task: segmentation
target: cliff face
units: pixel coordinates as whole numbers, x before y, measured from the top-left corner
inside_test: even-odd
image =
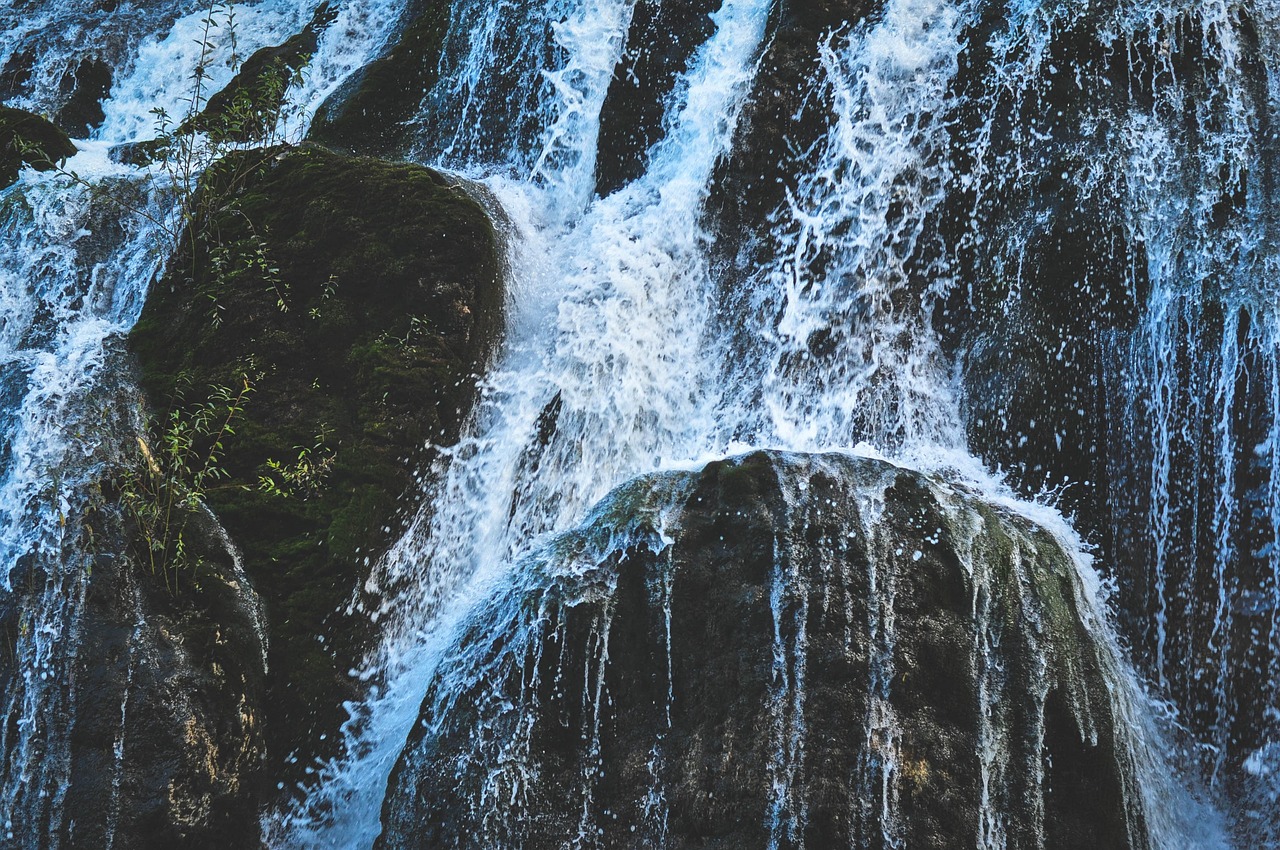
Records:
[[[583,835],[595,846],[735,847],[844,846],[978,847],[1004,836],[1012,846],[1124,848],[1145,846],[1145,828],[1110,689],[1109,649],[1084,625],[1090,616],[1075,566],[1050,532],[939,482],[882,462],[837,455],[808,456],[759,453],[690,472],[645,477],[614,492],[579,530],[558,540],[492,597],[480,600],[430,692],[392,780],[384,808],[381,850],[435,847],[560,847]]]

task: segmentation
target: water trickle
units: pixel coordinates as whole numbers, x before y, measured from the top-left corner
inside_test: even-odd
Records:
[[[184,115],[207,10],[192,2],[126,4],[110,12],[52,0],[40,4],[0,4],[0,85],[15,87],[1,96],[17,106],[54,113],[66,106],[65,75],[85,61],[103,61],[114,77],[97,126],[65,168],[76,175],[25,173],[18,184],[0,193],[0,389],[4,402],[0,465],[0,585],[4,589],[3,617],[15,636],[11,664],[5,663],[5,717],[0,737],[0,821],[5,824],[5,847],[56,848],[65,834],[74,842],[75,814],[64,810],[71,756],[69,733],[76,716],[77,659],[96,648],[80,644],[94,554],[92,513],[102,507],[104,466],[118,436],[134,428],[132,403],[115,387],[122,371],[120,341],[138,318],[147,289],[174,248],[169,217],[175,195],[165,176],[115,164],[107,156],[111,145],[153,136],[156,106]],[[299,137],[321,98],[381,46],[398,14],[397,0],[345,3],[342,15],[348,26],[334,29],[322,39],[306,83],[294,92],[283,120]],[[220,13],[207,86],[224,85],[248,51],[284,40],[303,25],[318,3],[267,2],[235,7],[235,27]],[[127,691],[115,748],[116,768],[109,786],[116,795],[131,745],[122,735],[129,708]],[[114,815],[102,839],[114,842]]]

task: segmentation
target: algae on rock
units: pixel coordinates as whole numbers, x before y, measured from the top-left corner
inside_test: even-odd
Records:
[[[182,407],[187,396],[249,377],[256,388],[223,458],[229,485],[209,490],[207,500],[244,554],[245,567],[266,603],[271,644],[268,714],[273,759],[290,758],[293,779],[333,742],[343,715],[342,702],[357,695],[347,671],[360,656],[362,626],[342,612],[371,561],[390,543],[404,513],[416,506],[415,472],[430,462],[431,446],[453,443],[473,398],[476,378],[500,331],[502,298],[498,239],[485,211],[454,180],[424,167],[343,156],[315,147],[234,154],[207,172],[199,190],[209,196],[164,279],[155,284],[129,340],[141,363],[143,386],[158,413]],[[298,488],[281,479],[305,457],[320,468]],[[258,484],[264,476],[294,494],[285,499]]]
[[[481,602],[446,655],[392,778],[384,809],[380,850],[437,846],[558,848],[587,833],[602,846],[950,848],[1002,846],[1125,850],[1146,846],[1147,822],[1122,698],[1115,690],[1114,647],[1088,623],[1093,612],[1078,569],[1057,539],[1042,528],[946,483],[876,460],[840,455],[758,453],[695,471],[647,475],[615,491],[583,524],[513,570],[510,581]]]

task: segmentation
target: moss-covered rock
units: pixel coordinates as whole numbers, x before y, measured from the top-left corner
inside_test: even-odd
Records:
[[[0,190],[15,183],[24,164],[42,171],[51,169],[76,153],[77,149],[65,132],[43,117],[11,107],[0,106]]]
[[[1145,818],[1123,717],[1125,686],[1117,679],[1115,650],[1095,625],[1080,573],[1054,534],[938,480],[873,459],[760,453],[694,471],[648,476],[616,490],[579,529],[559,539],[478,604],[436,676],[394,774],[384,806],[380,850],[438,847],[563,847],[588,834],[598,846],[691,848],[850,847],[977,848],[998,834],[1009,847],[1125,849],[1147,847]]]
[[[452,179],[423,167],[347,157],[311,147],[235,155],[205,176],[197,221],[165,278],[154,286],[130,340],[141,361],[144,387],[159,414],[205,399],[211,386],[239,386],[246,377],[254,387],[245,413],[225,447],[226,484],[209,492],[208,501],[244,553],[246,568],[265,601],[270,625],[271,664],[269,721],[275,757],[298,752],[300,769],[318,750],[319,735],[334,739],[343,700],[355,695],[346,672],[360,652],[359,629],[339,613],[369,564],[392,539],[399,515],[413,506],[414,473],[430,460],[428,445],[453,442],[474,394],[475,377],[499,330],[502,295],[496,234],[484,210]],[[264,476],[294,494],[282,497],[257,486]]]
[[[451,18],[451,0],[418,0],[411,4],[399,35],[392,38],[387,52],[356,74],[326,101],[317,112],[311,125],[310,138],[339,149],[362,154],[391,155],[401,151],[409,139],[406,123],[413,118],[424,98],[437,81],[441,51]]]

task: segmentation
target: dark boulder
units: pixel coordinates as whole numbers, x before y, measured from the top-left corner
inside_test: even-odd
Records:
[[[43,117],[10,107],[0,106],[0,190],[15,183],[22,168],[27,165],[40,171],[50,170],[76,153],[77,149],[65,132]]]
[[[57,112],[56,123],[74,138],[87,138],[91,131],[101,125],[105,118],[102,103],[109,93],[113,80],[111,68],[104,60],[85,58],[64,73],[59,85],[60,95],[66,99],[64,106]]]
[[[666,0],[642,0],[636,4],[621,61],[615,71],[601,111],[597,163],[597,193],[605,196],[641,175],[647,163],[647,151],[665,135],[665,108],[679,76],[686,71],[690,58],[713,31],[710,15],[718,6],[709,0]]]
[[[282,44],[259,49],[243,62],[235,76],[225,87],[209,98],[202,111],[178,129],[179,134],[196,130],[208,134],[217,141],[262,142],[273,130],[289,89],[296,81],[316,51],[320,35],[337,19],[338,11],[326,2],[320,4],[307,26]]]
[[[261,783],[266,751],[262,710],[265,682],[266,649],[261,605],[224,530],[207,510],[175,510],[173,524],[183,526],[187,557],[182,564],[153,562],[147,541],[120,500],[126,470],[134,463],[136,413],[141,401],[120,341],[108,344],[107,378],[82,400],[93,413],[68,430],[78,464],[49,471],[55,483],[64,473],[79,484],[59,497],[59,536],[20,561],[13,592],[0,603],[0,627],[7,639],[0,666],[10,725],[3,752],[9,766],[28,766],[6,803],[6,847],[133,848],[141,850],[257,848],[260,840]],[[38,700],[43,716],[31,718],[13,699]],[[22,721],[30,724],[27,734],[14,734]]]
[[[1015,88],[996,81],[992,69],[1010,61],[1026,61],[1019,47],[997,56],[996,38],[1009,24],[995,8],[981,16],[967,38],[972,47],[961,54],[952,94],[957,105],[950,125],[952,166],[957,175],[935,220],[957,282],[934,317],[945,348],[958,362],[964,388],[963,404],[969,446],[992,467],[1002,469],[1025,495],[1052,490],[1086,536],[1099,543],[1107,525],[1107,446],[1114,424],[1115,386],[1125,382],[1121,342],[1135,327],[1147,295],[1147,259],[1141,239],[1135,239],[1125,202],[1132,192],[1122,155],[1127,91],[1123,61],[1133,53],[1105,42],[1093,15],[1064,12],[1029,74]]]
[[[819,48],[823,39],[857,25],[877,11],[880,0],[796,0],[775,5],[769,35],[749,99],[745,105],[732,148],[734,156],[725,158],[720,165],[708,203],[708,215],[715,221],[723,256],[744,275],[772,255],[775,224],[771,217],[785,204],[788,190],[795,191],[797,177],[811,170],[811,160],[830,127],[833,115],[815,94],[823,78]]]
[[[409,122],[415,118],[423,101],[438,79],[442,48],[450,26],[452,4],[446,0],[418,0],[410,4],[398,34],[392,38],[385,53],[355,74],[320,107],[312,122],[309,138],[335,148],[356,153],[389,156],[403,153],[410,139]]]
[[[267,720],[273,762],[291,761],[282,778],[292,784],[318,755],[333,752],[345,700],[357,696],[357,685],[346,674],[362,653],[362,621],[343,612],[369,565],[397,535],[401,517],[416,506],[415,472],[430,463],[432,446],[453,443],[473,399],[476,378],[500,330],[502,297],[499,246],[486,212],[451,178],[423,167],[344,157],[316,147],[235,154],[205,177],[193,232],[151,293],[129,340],[142,365],[142,382],[160,420],[203,400],[213,386],[253,385],[243,415],[225,446],[226,482],[208,493],[208,502],[244,554],[246,570],[266,602],[271,651]]]
[[[840,455],[806,456],[759,453],[692,472],[648,476],[616,490],[581,526],[517,568],[507,586],[481,601],[446,657],[390,782],[378,850],[438,847],[563,847],[580,837],[598,847],[964,847],[1146,848],[1142,806],[1112,644],[1089,625],[1097,617],[1073,560],[1051,532],[950,485],[883,462]]]

